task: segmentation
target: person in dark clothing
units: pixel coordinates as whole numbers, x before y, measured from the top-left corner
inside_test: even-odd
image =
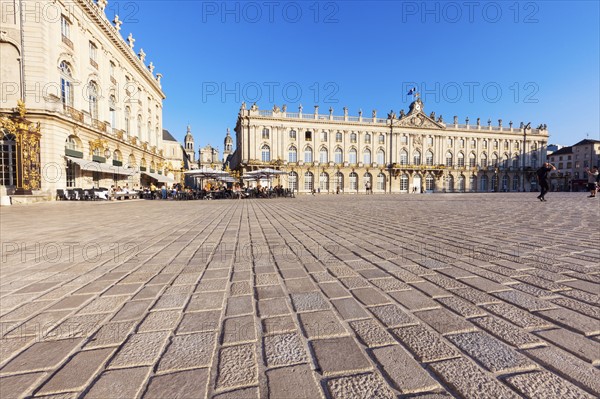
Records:
[[[541,194],[537,198],[544,203],[546,194],[549,190],[548,173],[553,170],[557,170],[554,166],[547,162],[546,161],[536,172],[538,180],[541,190]]]

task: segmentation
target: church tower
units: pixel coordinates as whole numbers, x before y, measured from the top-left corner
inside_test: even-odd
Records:
[[[190,162],[192,163],[196,163],[194,145],[194,139],[191,133],[191,128],[188,124],[187,129],[187,131],[184,142],[184,148]]]
[[[230,134],[230,130],[231,129],[227,128],[227,133],[225,138],[224,141],[223,162],[225,163],[230,155],[233,153],[233,140]]]

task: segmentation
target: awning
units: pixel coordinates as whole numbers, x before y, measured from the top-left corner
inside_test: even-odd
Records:
[[[169,177],[156,173],[141,171],[141,173],[146,175],[158,181],[158,182],[167,183],[173,183],[176,181],[175,180]]]
[[[137,172],[131,168],[120,167],[83,159],[66,156],[67,159],[80,166],[81,170],[97,172],[112,174],[116,174],[129,176],[134,174]]]

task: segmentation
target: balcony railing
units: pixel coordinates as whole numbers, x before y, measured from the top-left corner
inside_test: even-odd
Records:
[[[62,42],[69,47],[69,48],[74,49],[74,46],[72,41],[67,37],[63,35],[62,38]]]
[[[104,122],[100,121],[96,119],[92,119],[92,126],[97,129],[105,133],[107,132],[107,124]]]
[[[81,123],[85,122],[84,121],[84,116],[83,112],[77,110],[70,106],[66,105],[64,105],[64,109],[65,113],[75,120]]]

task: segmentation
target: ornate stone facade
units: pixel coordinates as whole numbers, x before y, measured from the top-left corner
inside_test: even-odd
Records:
[[[26,119],[40,129],[41,185],[37,193],[53,197],[57,189],[72,187],[87,188],[116,184],[134,187],[147,184],[151,173],[157,176],[166,172],[162,133],[162,102],[165,98],[158,74],[153,73],[153,66],[146,66],[146,54],[141,49],[135,54],[133,34],[127,43],[120,32],[122,22],[117,16],[111,24],[104,12],[108,2],[85,0],[44,2],[24,0],[3,2],[0,50],[2,55],[0,115],[11,115],[18,100],[23,100],[27,107]],[[3,184],[9,193],[15,192],[16,187],[3,177]]]
[[[232,167],[242,173],[267,166],[278,168],[288,173],[279,180],[283,185],[302,193],[308,193],[314,190],[323,193],[366,193],[366,187],[371,187],[374,193],[447,192],[529,191],[537,188],[534,171],[545,160],[548,133],[545,124],[534,130],[524,125],[518,128],[511,127],[471,125],[458,123],[458,117],[454,117],[454,123],[445,123],[441,115],[436,120],[434,112],[426,116],[422,101],[418,99],[410,105],[408,114],[401,110],[398,116],[391,111],[385,119],[377,117],[376,110],[369,117],[348,115],[347,108],[342,116],[335,116],[332,109],[328,114],[320,115],[316,106],[314,113],[304,114],[300,105],[298,112],[287,112],[287,107],[262,110],[254,103],[248,110],[243,103],[238,115],[236,129],[237,147],[232,159]]]

